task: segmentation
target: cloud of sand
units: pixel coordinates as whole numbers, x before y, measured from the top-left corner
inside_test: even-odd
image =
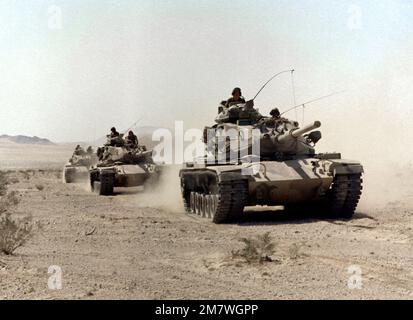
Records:
[[[413,178],[413,157],[411,151],[413,147],[413,112],[410,105],[413,100],[413,94],[410,88],[413,86],[413,77],[405,77],[397,75],[388,76],[388,81],[377,81],[373,76],[365,81],[365,83],[350,91],[348,95],[338,99],[337,103],[333,103],[334,107],[330,109],[317,110],[315,117],[320,117],[322,121],[323,140],[320,144],[322,151],[340,151],[343,158],[359,160],[365,168],[363,192],[358,210],[371,211],[385,207],[389,202],[399,202],[412,207],[411,198],[413,191],[411,182]],[[386,77],[382,76],[377,78],[383,79]],[[352,108],[345,108],[348,104]]]
[[[184,208],[183,207],[182,198],[180,188],[179,173],[180,165],[174,166],[164,167],[158,181],[154,181],[146,185],[144,191],[137,194],[135,200],[139,207],[149,207],[162,209],[174,213],[178,213],[183,212]]]

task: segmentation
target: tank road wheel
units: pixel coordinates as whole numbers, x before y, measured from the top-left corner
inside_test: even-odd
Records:
[[[184,179],[181,178],[181,191],[183,199],[184,207],[185,211],[188,213],[192,213],[192,208],[191,201],[194,201],[190,198],[193,196],[192,193],[185,188]]]
[[[190,210],[189,212],[193,214],[197,213],[196,212],[195,199],[196,194],[195,192],[191,192],[190,195]]]
[[[202,198],[201,194],[197,193],[195,193],[195,213],[198,215],[202,214],[201,213]]]
[[[204,211],[205,209],[205,217],[207,218],[211,218],[212,206],[211,208],[212,202],[211,200],[212,196],[210,195],[206,195],[205,198]]]
[[[90,187],[92,192],[95,192],[96,191],[95,186],[96,174],[93,172],[91,172],[90,175]]]
[[[350,174],[348,175],[336,175],[333,181],[333,183],[328,199],[328,203],[327,214],[329,218],[342,218],[349,219],[353,216],[361,195],[362,187],[362,181],[361,174]]]
[[[189,185],[185,187],[185,178],[181,178],[181,187],[182,195],[184,199],[184,203],[187,207],[186,211],[203,217],[207,217],[217,224],[235,221],[241,216],[248,199],[248,180],[236,180],[219,182],[218,184],[209,185],[209,190],[205,190],[202,194],[200,191],[195,191],[196,189],[200,190],[200,187],[196,186],[189,188]]]
[[[106,173],[102,172],[100,175],[100,182],[96,181],[94,183],[94,188],[99,194],[100,195],[106,196],[111,195],[113,194],[114,186],[114,174],[112,173]]]
[[[218,185],[218,191],[216,205],[214,206],[215,210],[214,211],[213,222],[219,224],[238,220],[242,214],[247,200],[248,194],[248,189],[247,181],[240,180],[242,181],[230,181],[220,182]]]
[[[65,183],[72,183],[74,179],[73,178],[73,173],[70,171],[66,169],[64,169],[64,179]]]

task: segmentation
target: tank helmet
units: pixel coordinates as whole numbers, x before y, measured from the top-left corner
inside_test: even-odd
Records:
[[[275,108],[270,111],[270,115],[274,117],[280,117],[280,112],[278,108]]]
[[[239,95],[242,95],[241,88],[237,87],[233,89],[232,94],[233,95],[237,93],[238,91]]]
[[[110,129],[112,132],[116,131],[116,129],[117,128],[113,127]]]

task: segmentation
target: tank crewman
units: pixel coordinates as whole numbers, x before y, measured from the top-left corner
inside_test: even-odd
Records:
[[[120,137],[118,136],[120,136],[119,131],[118,133],[115,127],[112,127],[111,129],[110,138]]]
[[[101,161],[103,158],[104,152],[104,148],[100,147],[98,147],[97,152],[98,159]]]
[[[74,152],[74,155],[76,155],[80,156],[85,154],[85,152],[83,148],[79,145],[77,145]]]
[[[136,135],[134,134],[132,130],[130,130],[125,138],[125,143],[127,147],[135,148],[138,147],[138,139]]]
[[[94,152],[92,147],[90,146],[89,146],[86,151],[88,154],[93,154],[93,152]]]
[[[271,117],[275,120],[281,119],[280,118],[280,112],[278,108],[275,108],[271,110],[270,113]]]
[[[278,108],[275,108],[270,111],[270,114],[272,120],[273,120],[275,124],[281,124],[290,121],[286,118],[282,117],[281,116],[280,112]]]
[[[112,127],[109,135],[107,135],[108,139],[108,142],[105,144],[106,146],[121,147],[124,145],[124,142],[122,137],[115,127]]]
[[[233,89],[232,93],[232,97],[226,101],[225,106],[225,107],[229,107],[232,105],[240,103],[244,103],[246,102],[242,95],[241,89],[238,87],[237,87]]]

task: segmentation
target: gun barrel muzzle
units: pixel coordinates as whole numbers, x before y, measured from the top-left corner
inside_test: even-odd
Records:
[[[321,122],[320,121],[316,121],[312,124],[310,124],[302,128],[294,129],[290,131],[290,132],[278,137],[278,141],[282,143],[292,138],[297,138],[302,135],[313,130],[318,128],[321,126]]]
[[[320,121],[316,121],[312,124],[310,124],[302,128],[297,129],[292,131],[291,134],[292,136],[296,138],[306,133],[318,128],[321,126],[321,122]]]

